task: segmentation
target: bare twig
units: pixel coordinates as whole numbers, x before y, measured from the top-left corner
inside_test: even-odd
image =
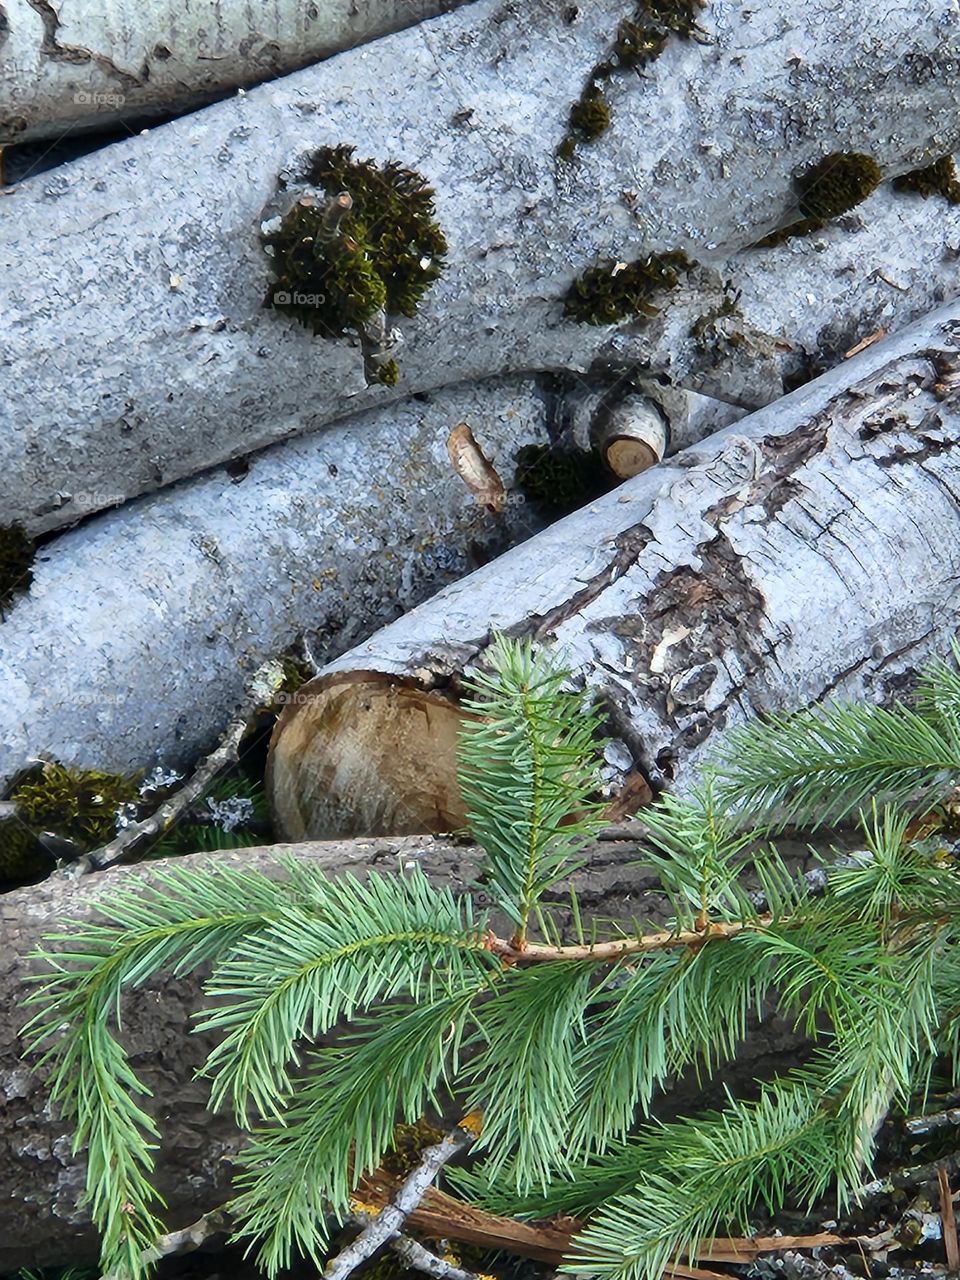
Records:
[[[438,1280],[490,1280],[464,1269],[433,1253],[420,1243],[403,1234],[390,1242],[390,1246],[407,1266],[434,1277]]]
[[[910,1119],[905,1122],[904,1127],[911,1135],[926,1135],[945,1128],[960,1126],[960,1107]]]
[[[183,1229],[161,1236],[153,1246],[142,1251],[141,1260],[144,1265],[148,1266],[166,1257],[194,1251],[211,1238],[224,1234],[231,1229],[230,1218],[225,1206],[212,1211]],[[122,1280],[121,1272],[106,1273],[100,1280]]]
[[[229,723],[217,747],[199,765],[185,785],[166,801],[150,817],[129,824],[113,840],[82,858],[72,867],[66,869],[65,874],[73,875],[106,869],[128,859],[146,842],[165,833],[204,793],[222,770],[237,761],[241,742],[257,708],[271,701],[284,681],[286,674],[282,662],[270,661],[260,666],[248,683],[240,709]]]
[[[751,920],[711,924],[702,930],[688,930],[660,931],[638,937],[617,939],[591,944],[560,946],[531,943],[520,947],[489,932],[484,939],[485,948],[508,964],[525,964],[541,962],[594,960],[604,963],[613,963],[627,956],[681,947],[697,948],[709,941],[728,940],[748,930],[760,930],[771,923],[772,916],[763,915]]]
[[[409,1216],[417,1208],[442,1167],[456,1154],[474,1142],[477,1134],[464,1123],[458,1126],[444,1137],[441,1142],[424,1150],[419,1164],[408,1176],[391,1202],[375,1214],[371,1214],[358,1202],[354,1208],[353,1218],[366,1224],[359,1237],[328,1262],[323,1274],[323,1280],[344,1280],[360,1265],[397,1236]]]
[[[938,1179],[940,1195],[940,1213],[943,1226],[943,1233],[947,1264],[950,1271],[955,1272],[960,1268],[960,1245],[958,1245],[958,1235],[949,1176],[942,1164],[938,1169]]]

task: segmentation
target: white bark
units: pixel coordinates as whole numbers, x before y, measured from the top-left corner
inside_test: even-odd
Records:
[[[60,136],[67,130],[104,128],[208,101],[234,87],[254,84],[457,7],[466,0],[344,0],[281,0],[271,5],[225,0],[215,5],[186,6],[177,0],[119,0],[106,6],[87,0],[5,0],[0,7],[0,144]]]
[[[7,333],[0,456],[4,510],[37,529],[54,528],[102,505],[104,495],[132,496],[391,396],[506,371],[584,369],[631,359],[690,380],[705,362],[690,348],[689,325],[702,311],[708,285],[695,280],[688,308],[670,306],[660,319],[616,334],[563,321],[561,300],[574,276],[600,258],[631,258],[679,246],[723,271],[731,251],[778,224],[793,204],[792,175],[834,150],[869,150],[891,175],[957,146],[960,136],[952,73],[960,52],[957,16],[945,0],[896,0],[879,15],[870,0],[813,0],[795,25],[780,4],[745,9],[716,1],[703,14],[711,45],[673,41],[642,78],[625,77],[613,87],[614,126],[566,167],[555,160],[570,106],[592,65],[608,51],[623,0],[591,0],[571,24],[555,0],[481,1],[168,125],[26,183],[3,199],[0,258]],[[413,320],[404,323],[403,388],[366,388],[360,351],[345,341],[325,341],[260,306],[268,273],[257,230],[281,169],[291,172],[310,148],[340,143],[417,168],[436,187],[439,216],[450,241],[450,265]],[[740,369],[728,394],[752,404],[775,393],[765,376],[752,388]]]
[[[482,660],[493,631],[530,635],[551,645],[608,704],[615,743],[606,753],[608,781],[615,791],[634,765],[656,786],[666,775],[688,781],[728,726],[763,711],[802,706],[829,696],[881,699],[896,691],[921,661],[946,651],[960,612],[960,307],[954,303],[808,386],[644,474],[466,578],[330,664],[285,711],[274,734],[269,785],[281,830],[309,835],[359,828],[352,794],[351,745],[365,732],[363,715],[324,724],[321,709],[346,688],[370,718],[399,680],[407,703],[419,688],[442,700],[454,694],[465,671]],[[439,767],[425,716],[404,742],[402,800],[408,812],[419,812],[410,779],[434,779]],[[397,805],[387,758],[364,779],[364,813],[377,813],[379,788],[391,819]]]
[[[541,527],[541,521],[512,485],[518,448],[548,440],[546,400],[534,382],[520,380],[453,389],[363,415],[319,435],[285,443],[251,460],[248,474],[236,483],[223,470],[122,508],[54,539],[42,549],[30,592],[14,601],[0,627],[0,779],[7,780],[32,756],[44,751],[69,764],[137,771],[159,762],[188,765],[220,735],[251,671],[305,634],[317,661],[324,661],[487,558]],[[480,505],[450,464],[446,443],[450,430],[466,420],[508,489],[504,512],[494,516]]]

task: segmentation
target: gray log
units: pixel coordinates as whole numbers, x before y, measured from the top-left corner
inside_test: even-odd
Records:
[[[48,1105],[42,1078],[32,1073],[23,1059],[17,1010],[27,974],[37,970],[29,956],[47,932],[61,928],[66,920],[95,916],[97,894],[119,886],[134,886],[151,876],[151,863],[77,881],[60,879],[0,897],[0,949],[6,958],[0,983],[4,1008],[8,1010],[0,1035],[0,1270],[94,1262],[98,1247],[86,1212],[77,1206],[85,1175],[82,1158],[72,1157],[69,1129]],[[212,1046],[211,1038],[186,1033],[201,1002],[199,979],[157,977],[126,1003],[122,1033],[136,1069],[153,1089],[152,1108],[164,1136],[158,1159],[158,1185],[168,1204],[167,1226],[182,1227],[229,1197],[232,1158],[241,1140],[228,1116],[207,1114],[205,1086],[192,1077]],[[292,846],[191,856],[191,864],[267,870],[280,853],[295,853],[334,875],[344,870],[389,872],[418,862],[434,882],[465,892],[480,869],[477,850],[461,843],[415,837],[403,839]],[[596,846],[584,870],[572,877],[584,918],[623,919],[669,910],[655,876],[638,864],[638,844],[626,840]],[[740,1073],[745,1083],[797,1050],[798,1037],[774,1019],[751,1038],[751,1054]],[[556,919],[562,928],[569,922],[560,887],[547,897],[556,902]],[[734,1088],[739,1077],[736,1068],[723,1074]],[[805,849],[792,852],[801,866]],[[723,1101],[719,1087],[710,1104]]]
[[[6,0],[0,37],[0,144],[47,138],[82,129],[100,129],[209,101],[234,87],[257,83],[456,7],[465,0],[355,0],[322,0],[305,5],[295,0],[253,7],[242,0],[225,0],[215,6],[185,7],[174,0],[142,0],[103,7],[85,0],[67,0],[56,7],[35,0]]]
[[[656,787],[667,777],[689,782],[707,753],[719,748],[725,728],[763,711],[803,706],[829,696],[885,699],[901,688],[920,662],[948,651],[960,606],[960,307],[956,302],[805,387],[638,477],[441,593],[326,668],[283,713],[274,734],[270,774],[273,805],[283,833],[377,832],[380,821],[430,830],[435,779],[450,767],[443,736],[431,737],[433,719],[408,713],[418,699],[449,702],[497,630],[549,642],[608,706],[615,743],[608,750],[608,782],[615,791],[634,766]],[[352,748],[376,723],[380,742],[392,732],[403,746],[373,767],[347,767]],[[409,714],[401,724],[393,704]]]
[[[583,369],[627,357],[689,376],[698,366],[687,335],[664,320],[624,336],[563,321],[561,301],[573,277],[601,257],[631,258],[680,246],[714,267],[792,213],[794,173],[834,150],[873,151],[889,176],[959,145],[952,69],[960,53],[956,14],[943,0],[887,5],[880,16],[869,0],[811,0],[798,27],[777,4],[748,9],[714,2],[701,19],[712,44],[673,41],[642,78],[625,77],[614,87],[614,127],[566,167],[555,160],[571,103],[592,66],[607,53],[624,5],[618,0],[569,7],[547,0],[479,2],[160,128],[149,137],[115,145],[4,195],[0,256],[7,330],[0,463],[4,511],[38,529],[55,527],[97,507],[96,495],[134,495],[390,397],[390,391],[365,386],[360,352],[345,341],[322,341],[261,306],[267,272],[257,229],[281,169],[292,173],[305,153],[322,144],[356,143],[363,154],[416,167],[436,188],[440,219],[450,239],[450,267],[404,330],[404,392],[514,370]]]
[[[216,741],[252,670],[305,634],[318,663],[328,660],[447,583],[543,526],[513,484],[517,449],[548,440],[548,406],[542,390],[530,379],[451,389],[368,413],[328,431],[282,444],[251,459],[248,474],[233,478],[221,470],[101,516],[43,546],[29,594],[18,598],[0,623],[0,779],[6,781],[41,751],[72,765],[134,771],[159,763],[183,767]],[[451,430],[465,420],[509,489],[503,513],[495,516],[482,508],[450,464],[446,441]]]

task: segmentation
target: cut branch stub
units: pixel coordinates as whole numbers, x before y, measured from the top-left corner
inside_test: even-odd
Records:
[[[302,840],[322,832],[324,837],[388,835],[449,832],[465,827],[466,817],[456,777],[458,731],[466,713],[441,694],[424,690],[415,679],[359,670],[344,675],[316,678],[298,690],[278,721],[269,750],[268,785],[278,835],[288,840]]]
[[[621,481],[633,477],[662,461],[668,447],[668,435],[665,417],[657,405],[644,395],[630,395],[609,408],[601,433],[600,448],[608,467]]]

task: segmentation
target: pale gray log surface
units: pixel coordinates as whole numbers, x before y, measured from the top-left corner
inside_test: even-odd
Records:
[[[0,31],[0,143],[55,137],[78,128],[105,129],[124,121],[208,101],[233,87],[253,84],[457,7],[466,0],[333,0],[283,0],[273,4],[251,4],[244,0],[222,0],[216,5],[185,6],[177,0],[138,0],[106,6],[86,0],[62,0],[57,7],[34,0],[5,0]]]
[[[86,1214],[77,1204],[84,1180],[83,1161],[71,1155],[68,1129],[47,1104],[43,1083],[23,1062],[17,1007],[26,977],[37,965],[27,958],[47,932],[60,928],[66,920],[95,916],[97,895],[110,888],[143,884],[157,863],[119,869],[78,881],[60,879],[0,897],[0,952],[6,959],[0,978],[3,1007],[9,1011],[0,1032],[0,1270],[94,1261],[98,1248]],[[199,978],[156,978],[125,1003],[123,1038],[135,1068],[155,1091],[151,1104],[164,1136],[158,1163],[158,1184],[168,1203],[167,1226],[184,1225],[228,1198],[232,1159],[241,1138],[227,1116],[206,1113],[204,1084],[191,1078],[214,1043],[209,1037],[184,1034],[201,1002]],[[347,869],[359,875],[368,868],[387,873],[418,863],[435,883],[467,891],[480,870],[476,848],[426,836],[397,839],[286,846],[191,856],[190,865],[268,870],[278,854],[292,853],[336,874]],[[653,874],[637,861],[643,851],[633,842],[600,844],[590,852],[587,865],[572,878],[584,918],[628,920],[640,912],[669,910]],[[746,1083],[797,1051],[798,1036],[776,1018],[753,1033],[741,1073]],[[570,922],[563,905],[563,885],[547,893],[562,928]],[[787,854],[803,866],[805,849]],[[735,1088],[737,1068],[722,1073]],[[478,906],[489,905],[480,893]]]
[[[960,304],[955,302],[793,394],[685,451],[561,522],[437,596],[328,666],[318,679],[353,671],[393,673],[444,686],[483,656],[493,630],[551,641],[587,684],[603,692],[615,726],[636,763],[656,782],[667,768],[688,781],[706,753],[717,748],[725,727],[765,710],[802,706],[829,696],[882,699],[901,688],[920,662],[947,651],[960,609]]]
[[[681,246],[714,265],[780,221],[793,206],[792,175],[833,150],[870,150],[891,175],[958,146],[952,69],[960,53],[960,22],[947,0],[896,1],[879,13],[869,0],[813,0],[795,26],[777,4],[747,10],[716,1],[702,17],[713,44],[672,41],[654,66],[613,86],[614,127],[566,168],[554,159],[571,104],[591,66],[606,53],[623,9],[622,0],[598,0],[570,9],[551,0],[479,0],[474,4],[331,60],[25,183],[3,199],[0,259],[7,321],[0,445],[3,510],[42,530],[96,508],[90,497],[120,489],[128,497],[389,397],[389,391],[364,386],[360,353],[344,341],[315,340],[294,323],[260,309],[268,271],[258,236],[261,213],[274,193],[277,175],[319,144],[356,143],[363,154],[416,167],[436,186],[439,215],[450,241],[450,266],[405,331],[403,393],[512,370],[587,369],[610,353],[611,333],[563,321],[561,300],[575,274],[601,257],[632,257]],[[633,351],[659,366],[676,364],[670,327],[654,325]]]
[[[446,390],[368,413],[328,431],[285,443],[251,459],[249,472],[236,483],[222,470],[123,507],[53,539],[42,550],[31,589],[8,609],[0,628],[0,779],[7,780],[39,751],[76,765],[135,771],[160,761],[183,766],[216,740],[253,669],[306,634],[317,661],[324,661],[543,524],[512,485],[518,448],[548,441],[548,401],[532,380],[509,380]],[[479,505],[448,461],[446,436],[465,420],[510,490],[503,515],[494,517]]]

